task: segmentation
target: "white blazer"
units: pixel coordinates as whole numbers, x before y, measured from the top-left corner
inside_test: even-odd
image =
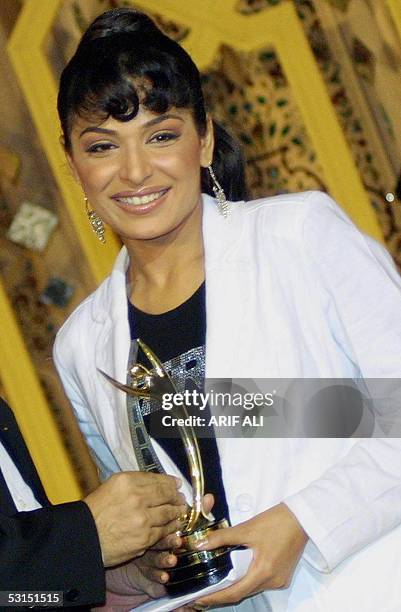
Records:
[[[204,195],[204,234],[206,281],[206,377],[313,378],[401,378],[401,281],[388,254],[379,244],[362,234],[331,199],[318,191],[233,204],[228,220],[218,215],[214,199]],[[289,589],[268,592],[264,594],[274,611],[321,612],[397,612],[401,610],[401,448],[399,439],[223,439],[218,440],[224,484],[233,525],[242,522],[283,500],[295,514],[310,538]],[[125,396],[100,377],[97,367],[125,382],[130,341],[125,274],[129,261],[124,247],[110,276],[72,314],[57,335],[54,351],[55,363],[82,430],[105,476],[117,470],[137,469],[129,431]],[[168,471],[178,472],[162,452],[160,456]]]

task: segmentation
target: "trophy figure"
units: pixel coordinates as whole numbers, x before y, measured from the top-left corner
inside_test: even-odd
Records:
[[[204,477],[202,461],[196,436],[191,425],[177,425],[188,462],[192,489],[192,506],[183,519],[183,528],[178,533],[182,539],[182,548],[173,551],[178,560],[176,566],[169,570],[170,579],[166,586],[167,593],[174,596],[190,593],[214,584],[225,578],[232,568],[230,553],[233,547],[224,547],[209,551],[198,551],[195,544],[206,538],[209,532],[230,526],[227,519],[216,521],[206,515],[203,508],[204,486]],[[173,382],[160,361],[147,345],[138,339],[135,344],[135,348],[140,347],[152,366],[152,371],[137,362],[129,370],[129,384],[122,384],[101,371],[109,382],[132,397],[150,399],[162,402],[164,394],[176,394],[177,391]],[[188,416],[186,406],[173,406],[171,415],[178,418],[184,424]],[[155,459],[153,471],[161,471],[160,464]]]

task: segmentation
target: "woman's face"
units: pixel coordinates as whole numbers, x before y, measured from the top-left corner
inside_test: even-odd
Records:
[[[71,150],[68,159],[76,179],[80,182],[91,206],[108,225],[124,240],[141,240],[158,238],[171,233],[185,223],[200,204],[200,167],[205,167],[211,162],[213,151],[213,135],[210,121],[204,138],[198,135],[190,110],[173,108],[164,114],[156,114],[141,107],[136,117],[126,123],[110,118],[100,124],[77,117],[73,123],[71,137]]]

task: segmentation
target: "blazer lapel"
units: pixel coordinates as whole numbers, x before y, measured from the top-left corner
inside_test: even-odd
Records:
[[[44,505],[48,505],[48,501],[43,487],[26,445],[24,441],[14,416],[7,404],[0,397],[0,439],[3,445],[20,472],[23,479],[31,488],[38,502]],[[4,477],[0,485],[5,485]]]
[[[244,343],[246,343],[246,311],[250,293],[247,289],[250,269],[249,263],[241,258],[241,253],[238,252],[242,231],[238,210],[244,204],[241,202],[233,203],[231,212],[226,219],[217,212],[215,200],[207,196],[203,196],[204,200],[203,233],[205,250],[207,327],[206,332],[206,378],[231,378],[242,371],[241,355],[244,354]]]
[[[109,297],[107,302],[99,302],[95,304],[94,318],[102,324],[102,329],[97,341],[94,355],[96,368],[103,371],[125,385],[128,367],[128,362],[131,340],[128,319],[128,312],[125,271],[129,260],[124,247],[118,258],[110,280],[110,286],[107,293]],[[135,463],[127,412],[127,399],[125,394],[116,388],[98,372],[99,384],[109,399],[110,413],[110,428],[116,426],[121,444],[112,450],[120,466],[127,465],[126,455],[129,455],[130,466]],[[113,426],[111,421],[117,421]]]
[[[10,516],[16,513],[17,509],[15,505],[1,470],[0,468],[0,513]]]

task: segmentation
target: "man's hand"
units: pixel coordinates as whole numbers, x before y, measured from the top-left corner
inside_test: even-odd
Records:
[[[139,472],[122,472],[112,476],[84,499],[94,518],[97,529],[105,567],[113,566],[143,554],[145,550],[180,527],[179,517],[185,513],[186,507],[184,496],[178,490],[181,483],[177,478],[171,476]]]
[[[227,545],[243,545],[253,550],[253,559],[246,575],[238,582],[232,586],[199,600],[197,604],[212,606],[235,603],[247,597],[267,589],[279,589],[288,587],[290,583],[297,564],[302,554],[308,538],[298,521],[285,504],[281,503],[243,523],[231,528],[222,529],[211,533],[206,543],[198,546],[198,550],[209,550]]]

